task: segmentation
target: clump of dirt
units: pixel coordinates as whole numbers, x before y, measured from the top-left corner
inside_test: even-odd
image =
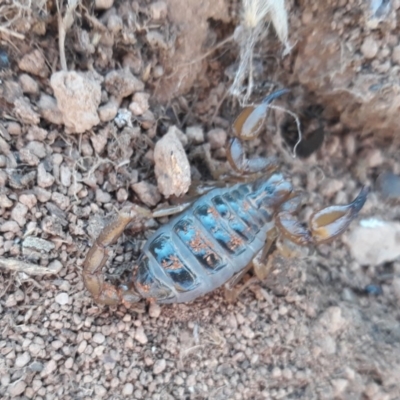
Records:
[[[400,263],[398,257],[398,221],[400,214],[397,186],[400,168],[397,134],[398,118],[398,26],[399,2],[286,1],[291,51],[288,55],[274,30],[267,30],[254,47],[252,62],[252,101],[259,102],[277,87],[289,87],[291,92],[274,103],[265,122],[265,133],[245,145],[248,155],[280,156],[282,172],[291,177],[295,187],[304,190],[307,203],[299,208],[298,217],[305,222],[314,210],[330,204],[350,203],[364,183],[372,188],[368,201],[347,235],[299,257],[287,259],[277,252],[271,256],[272,271],[264,282],[251,283],[234,304],[226,303],[221,289],[190,304],[99,307],[90,297],[80,277],[84,258],[97,236],[118,210],[136,204],[153,209],[176,204],[178,195],[187,190],[190,181],[204,186],[209,179],[229,170],[226,154],[232,123],[239,110],[238,101],[228,94],[237,72],[240,48],[231,37],[241,21],[241,4],[221,0],[201,2],[104,0],[72,2],[42,2],[23,3],[9,0],[0,7],[0,397],[17,398],[253,399],[309,398],[330,399],[398,399],[400,358],[399,343]],[[168,219],[163,217],[134,223],[110,249],[107,279],[113,283],[128,275],[146,239]],[[303,139],[296,151],[300,158],[291,157],[299,133],[295,118],[286,111],[294,111],[300,120]],[[374,259],[363,256],[372,249],[370,229],[374,229],[376,253]],[[181,155],[178,164],[169,163],[164,150]],[[66,41],[59,47],[60,31],[62,22]],[[242,94],[249,82],[244,80]]]

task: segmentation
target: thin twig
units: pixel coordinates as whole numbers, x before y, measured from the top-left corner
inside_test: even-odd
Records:
[[[2,26],[0,26],[0,32],[2,32],[6,34],[17,38],[24,41],[25,37],[24,35],[17,32],[15,32]]]
[[[47,267],[43,267],[35,264],[29,263],[15,259],[10,258],[6,258],[0,257],[0,267],[12,271],[19,272],[23,272],[29,275],[50,275],[59,273],[61,268],[59,269],[50,269]]]

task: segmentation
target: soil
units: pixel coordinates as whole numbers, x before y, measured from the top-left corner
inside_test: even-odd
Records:
[[[279,156],[281,169],[306,196],[298,217],[305,222],[313,210],[330,204],[349,203],[364,184],[371,187],[369,199],[348,233],[333,242],[288,259],[278,252],[271,254],[272,271],[265,281],[252,282],[233,303],[226,302],[222,288],[189,304],[102,307],[93,302],[80,277],[85,256],[101,230],[120,210],[135,203],[152,209],[177,204],[187,188],[210,182],[215,171],[230,169],[226,159],[226,145],[242,99],[233,98],[229,92],[239,60],[234,31],[241,23],[240,3],[233,1],[175,1],[82,0],[76,7],[62,3],[58,17],[56,2],[42,0],[25,5],[15,0],[4,0],[0,5],[0,394],[3,399],[355,399],[393,400],[400,398],[400,299],[399,218],[400,168],[399,133],[400,1],[286,1],[291,51],[287,54],[271,26],[267,29],[254,50],[252,102],[258,102],[275,89],[287,87],[291,91],[276,101],[266,120],[264,134],[245,144],[249,155]],[[129,273],[145,241],[167,218],[148,219],[129,228],[111,249],[106,278],[113,282]],[[300,118],[303,139],[292,156],[299,133],[294,119],[284,108]],[[376,241],[367,243],[368,229],[373,229]],[[177,151],[173,165],[166,153]],[[373,247],[376,257],[364,257]]]

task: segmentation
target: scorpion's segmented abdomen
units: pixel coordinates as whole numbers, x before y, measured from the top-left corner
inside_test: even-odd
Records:
[[[136,288],[143,297],[153,297],[162,302],[172,302],[189,301],[222,285],[235,273],[239,271],[251,260],[255,253],[262,245],[264,238],[257,239],[260,230],[270,218],[253,207],[246,197],[250,190],[247,184],[240,184],[227,191],[219,189],[214,190],[194,203],[193,206],[161,228],[147,241],[137,267],[134,278]]]

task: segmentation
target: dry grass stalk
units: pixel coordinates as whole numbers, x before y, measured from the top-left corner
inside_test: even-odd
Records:
[[[67,31],[70,29],[74,21],[74,15],[76,7],[80,4],[80,0],[68,0],[68,2],[64,16],[62,18],[59,0],[56,1],[58,16],[59,43],[60,61],[61,69],[67,72],[67,66],[65,54],[65,39]]]
[[[0,267],[10,271],[19,272],[23,272],[29,275],[51,275],[59,273],[59,270],[52,269],[47,267],[43,267],[35,264],[29,263],[12,258],[8,258],[0,257]]]

